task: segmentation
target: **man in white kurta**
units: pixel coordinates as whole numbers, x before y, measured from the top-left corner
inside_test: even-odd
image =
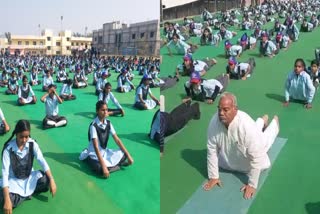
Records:
[[[235,96],[230,93],[224,93],[219,101],[218,112],[213,116],[208,129],[208,140],[207,145],[208,151],[207,155],[208,173],[209,180],[204,186],[204,190],[209,190],[216,185],[220,186],[221,182],[219,179],[219,167],[223,168],[227,170],[236,171],[247,173],[248,177],[248,183],[240,190],[244,191],[244,198],[251,198],[258,186],[259,177],[261,171],[270,167],[270,161],[267,153],[274,141],[279,131],[278,118],[276,115],[268,126],[267,125],[268,116],[266,115],[261,118],[259,118],[255,121],[246,113],[237,109],[237,104]]]

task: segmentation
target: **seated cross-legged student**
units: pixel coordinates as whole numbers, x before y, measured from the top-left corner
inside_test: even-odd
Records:
[[[312,65],[305,71],[310,75],[311,80],[313,81],[313,86],[314,84],[315,89],[318,89],[320,77],[320,73],[319,62],[316,60],[312,60],[310,64]]]
[[[118,75],[117,80],[118,85],[117,86],[117,91],[123,93],[128,92],[134,89],[135,88],[133,84],[129,79],[127,75],[128,69],[126,68],[122,68],[121,71],[122,72]]]
[[[191,76],[189,81],[186,82],[184,86],[187,96],[187,98],[183,99],[183,102],[187,102],[193,100],[201,101],[206,103],[211,104],[215,101],[216,97],[225,90],[229,82],[229,76],[227,75],[221,75],[214,79],[205,80],[201,78],[200,74],[198,72],[194,72]]]
[[[11,75],[8,81],[8,88],[5,93],[8,95],[10,95],[17,94],[18,92],[18,87],[19,85],[16,73],[15,71],[12,71]]]
[[[35,140],[30,137],[31,131],[29,120],[19,120],[16,125],[14,130],[10,138],[5,143],[2,150],[2,174],[1,185],[3,192],[0,196],[0,206],[2,206],[5,214],[12,213],[12,209],[16,207],[26,200],[30,200],[32,195],[48,191],[49,189],[53,197],[56,193],[56,185],[53,176],[47,163],[43,156],[38,144]],[[33,170],[33,162],[35,158],[43,170]]]
[[[43,120],[43,127],[44,129],[58,127],[67,125],[67,120],[64,116],[59,116],[59,111],[58,104],[60,104],[64,101],[60,98],[56,91],[56,86],[54,85],[49,85],[48,89],[48,93],[45,93],[41,98],[41,102],[45,103],[46,115],[46,116]]]
[[[115,97],[113,93],[111,92],[112,88],[111,83],[109,82],[105,84],[103,92],[102,91],[99,95],[99,100],[103,100],[107,105],[110,99],[117,108],[116,109],[112,109],[108,108],[108,114],[111,116],[115,116],[121,114],[123,116],[125,115],[124,111],[122,107],[119,103],[117,99]]]
[[[97,117],[91,123],[89,127],[88,136],[89,143],[88,148],[84,149],[80,155],[79,160],[86,160],[92,170],[106,178],[110,177],[110,172],[113,172],[119,170],[121,166],[124,166],[133,164],[133,159],[120,139],[117,135],[113,126],[107,118],[108,114],[108,107],[105,102],[100,100],[96,104],[96,109]],[[116,150],[108,148],[109,138],[111,135],[116,143],[120,148]]]
[[[135,101],[134,107],[140,110],[147,110],[155,108],[157,105],[161,105],[160,104],[159,100],[155,97],[153,95],[150,88],[150,84],[151,78],[150,78],[146,75],[144,75],[139,85],[136,90]],[[151,98],[152,99],[148,99],[148,94]]]
[[[68,80],[64,80],[63,83],[60,93],[60,98],[64,101],[75,100],[76,98],[77,97],[73,94],[72,90],[72,86],[73,82],[71,79],[66,79]]]
[[[7,71],[4,69],[1,74],[0,77],[0,87],[6,87],[8,86],[8,82],[9,78]]]
[[[27,76],[23,76],[22,79],[22,83],[23,83],[20,87],[19,85],[18,94],[18,101],[17,99],[18,105],[32,104],[35,104],[37,101],[36,97],[34,93],[30,84],[28,84],[28,80]]]
[[[0,135],[2,135],[6,133],[10,130],[10,127],[6,121],[5,117],[0,107]]]
[[[35,66],[33,66],[31,71],[30,74],[30,80],[29,84],[32,86],[36,85],[40,85],[41,83],[41,82],[38,78],[38,71],[37,71]]]
[[[43,78],[43,83],[42,90],[44,91],[48,91],[48,86],[50,85],[54,85],[54,81],[51,75],[51,70],[49,69],[47,70],[45,70],[45,76]]]
[[[98,80],[96,84],[96,89],[95,93],[98,97],[100,93],[103,92],[105,84],[108,82],[107,77],[108,77],[108,73],[107,71],[103,71],[101,74],[101,76]]]
[[[275,56],[276,53],[277,55],[278,50],[276,46],[268,37],[269,37],[267,33],[263,33],[261,34],[260,51],[260,55],[263,56],[267,56],[271,58]]]
[[[73,86],[75,88],[83,88],[87,87],[88,84],[87,83],[86,78],[82,71],[81,70],[80,66],[77,66],[75,74],[74,73]]]

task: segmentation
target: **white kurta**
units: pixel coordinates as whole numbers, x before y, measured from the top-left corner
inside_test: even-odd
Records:
[[[246,113],[238,110],[237,114],[227,129],[220,121],[217,113],[212,117],[208,130],[208,140],[207,144],[208,152],[207,156],[208,172],[209,179],[214,178],[219,178],[219,167],[229,170],[248,173],[249,180],[248,184],[253,187],[257,188],[261,170],[269,168],[271,164],[267,152],[272,145],[279,131],[278,126],[275,120],[272,121],[264,132],[262,132],[263,124],[263,120],[259,117],[256,122]]]

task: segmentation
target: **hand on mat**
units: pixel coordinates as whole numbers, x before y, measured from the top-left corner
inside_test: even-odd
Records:
[[[249,185],[244,185],[240,190],[242,193],[243,191],[243,197],[246,199],[251,199],[255,193],[256,191],[257,190],[253,187]]]
[[[5,200],[3,210],[4,212],[2,213],[7,214],[12,214],[12,203],[10,199],[9,200]]]
[[[244,76],[240,79],[245,80],[248,78],[245,76]]]
[[[190,98],[186,98],[181,101],[184,103],[186,103],[192,99]]]
[[[110,173],[106,166],[102,168],[103,172],[103,177],[108,178],[110,175]]]
[[[284,107],[288,107],[289,106],[289,102],[287,101],[286,100],[283,104]]]
[[[222,187],[222,183],[221,183],[220,179],[209,179],[209,181],[203,185],[203,189],[206,191],[208,191],[214,187],[215,185],[219,185],[217,186]]]
[[[307,109],[311,109],[312,108],[312,104],[308,103],[309,104],[305,104],[304,107]]]
[[[56,188],[57,190],[56,185],[54,179],[50,179],[50,191],[52,195],[52,197],[54,197],[56,193]]]

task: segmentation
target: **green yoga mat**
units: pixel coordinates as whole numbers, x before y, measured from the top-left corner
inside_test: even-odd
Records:
[[[178,212],[179,214],[208,213],[233,214],[243,214],[247,213],[254,199],[252,200],[245,200],[242,195],[243,194],[240,190],[244,183],[247,179],[245,174],[241,173],[221,171],[220,169],[220,177],[223,184],[222,188],[216,187],[209,191],[204,191],[201,185],[191,197],[183,206]],[[281,138],[277,138],[276,141],[271,148],[268,154],[272,165],[288,139]],[[271,168],[261,173],[260,177],[259,184],[256,194],[257,194],[262,186],[268,175],[271,169]]]

